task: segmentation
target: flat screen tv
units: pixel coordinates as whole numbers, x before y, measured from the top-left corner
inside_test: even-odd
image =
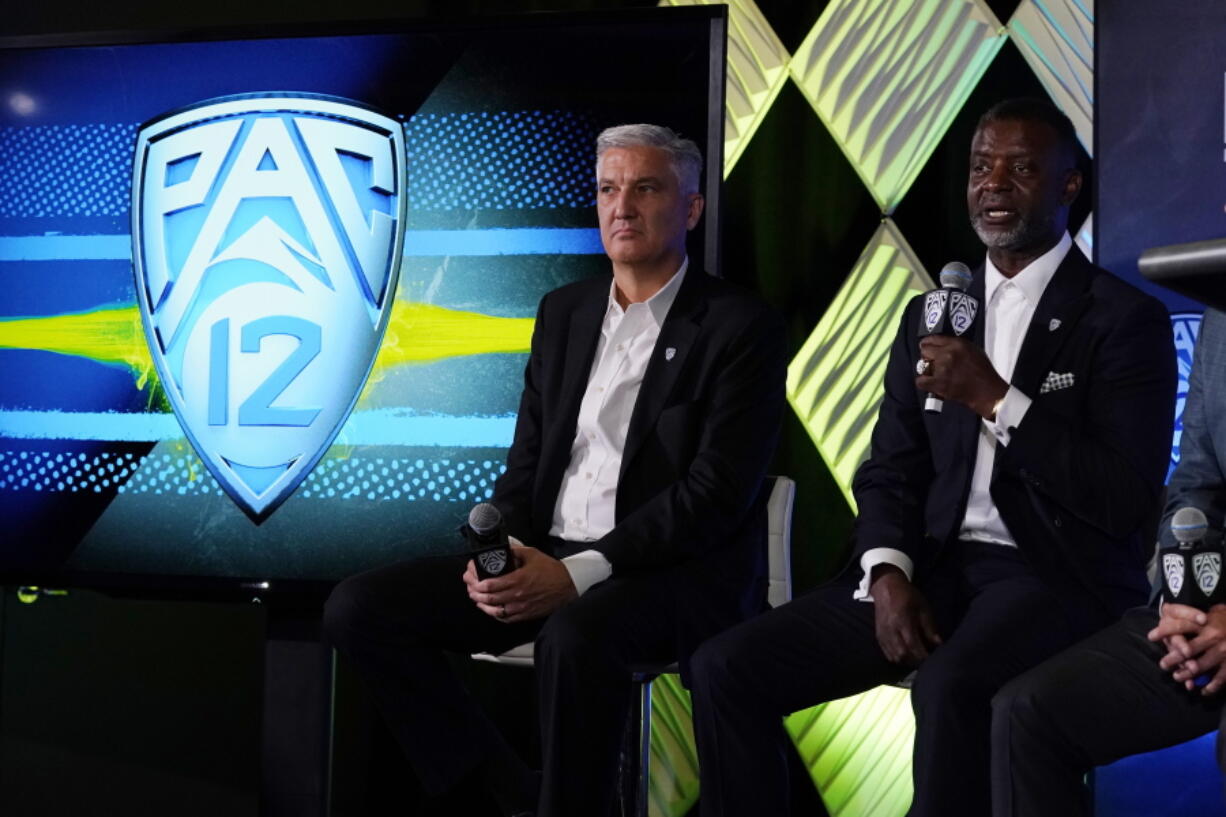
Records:
[[[472,505],[489,498],[510,443],[537,301],[552,287],[606,272],[594,208],[594,138],[603,127],[630,122],[662,122],[698,142],[706,154],[707,213],[691,241],[691,264],[717,274],[725,21],[723,9],[683,8],[580,15],[300,28],[0,39],[0,580],[145,592],[314,592],[353,572],[402,558],[463,547],[456,531]]]

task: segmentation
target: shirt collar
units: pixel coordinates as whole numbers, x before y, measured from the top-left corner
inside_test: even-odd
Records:
[[[994,265],[989,257],[985,262],[985,283],[984,304],[990,304],[997,289],[1006,281],[1011,280],[1021,291],[1029,303],[1037,304],[1045,289],[1072,246],[1070,235],[1065,231],[1058,243],[1044,254],[1030,263],[1010,279],[1004,277]]]
[[[658,326],[662,326],[675,299],[688,269],[688,254],[675,274],[654,294],[644,302],[647,306],[654,321]],[[623,310],[616,300],[616,282],[611,282],[606,313],[622,314]]]

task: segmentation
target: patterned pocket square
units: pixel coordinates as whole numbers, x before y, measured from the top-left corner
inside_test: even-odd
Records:
[[[1068,388],[1074,385],[1074,373],[1063,373],[1049,372],[1041,386],[1040,390],[1040,394],[1058,390]]]

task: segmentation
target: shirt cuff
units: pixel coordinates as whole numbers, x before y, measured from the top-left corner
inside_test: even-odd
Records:
[[[870,602],[874,600],[869,591],[872,571],[875,566],[882,564],[893,565],[902,571],[910,582],[913,572],[913,563],[910,557],[901,551],[891,548],[873,548],[866,551],[861,557],[860,565],[863,572],[863,576],[859,585],[853,594],[853,600]]]
[[[587,550],[562,558],[561,562],[567,570],[578,594],[582,595],[594,585],[609,578],[612,574],[612,565],[603,554],[595,550]]]
[[[984,420],[989,429],[1000,443],[1007,446],[1011,439],[1011,434],[1022,421],[1031,404],[1031,398],[1013,386],[1010,386],[1000,405],[995,421]]]

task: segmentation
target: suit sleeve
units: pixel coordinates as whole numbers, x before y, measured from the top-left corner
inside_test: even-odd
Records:
[[[524,381],[512,445],[507,454],[505,472],[496,480],[493,503],[502,514],[505,528],[509,534],[532,545],[531,511],[532,493],[540,458],[542,437],[542,403],[541,394],[543,367],[542,354],[546,330],[545,321],[547,294],[540,302],[533,331],[528,363],[525,368]]]
[[[934,476],[933,461],[915,382],[914,359],[919,354],[914,320],[923,296],[912,300],[905,311],[887,361],[882,401],[872,433],[870,455],[857,471],[853,481],[853,490],[858,509],[855,525],[854,560],[858,564],[865,551],[876,548],[888,548],[902,552],[915,564],[924,563],[925,502]]]
[[[726,343],[704,403],[696,452],[683,476],[625,517],[592,546],[611,562],[614,573],[672,564],[709,554],[713,546],[729,543],[742,524],[761,487],[761,482],[776,445],[785,401],[786,348],[782,321],[774,311],[761,308]]]
[[[1220,434],[1226,434],[1226,424],[1220,418],[1226,407],[1226,314],[1209,310],[1203,318],[1190,376],[1188,392],[1184,410],[1179,462],[1170,480],[1166,505],[1159,532],[1164,544],[1174,544],[1170,532],[1170,519],[1178,509],[1187,506],[1196,507],[1206,514],[1211,529],[1221,530],[1226,519],[1226,477],[1223,473],[1223,465],[1226,461],[1226,438],[1213,439],[1214,425]],[[1218,417],[1216,424],[1210,421],[1210,417]]]
[[[999,468],[1026,483],[1055,506],[1114,539],[1125,539],[1141,526],[1155,504],[1169,458],[1175,378],[1175,363],[1169,317],[1160,303],[1148,297],[1110,321],[1110,330],[1095,340],[1097,346],[1085,375],[1089,382],[1082,410],[1075,418],[1051,410],[1043,399],[1034,399],[1020,424],[1011,430],[1010,445],[998,450]]]

